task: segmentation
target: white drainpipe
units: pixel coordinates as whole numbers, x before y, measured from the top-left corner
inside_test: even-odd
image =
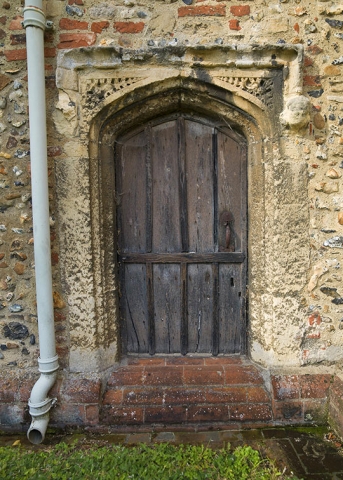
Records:
[[[29,401],[29,408],[32,418],[32,422],[27,434],[29,440],[35,444],[41,443],[44,439],[49,419],[49,411],[56,400],[48,397],[48,393],[55,382],[58,368],[58,358],[55,345],[54,316],[52,290],[49,208],[47,156],[46,110],[45,93],[44,33],[46,26],[46,19],[43,9],[42,0],[25,0],[23,25],[26,30],[29,106],[32,195],[34,242],[35,270],[39,342],[40,346],[39,369],[41,376],[33,387]]]

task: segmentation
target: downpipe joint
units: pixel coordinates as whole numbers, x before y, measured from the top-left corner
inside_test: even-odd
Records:
[[[22,23],[22,24],[25,29],[28,27],[37,27],[43,30],[43,32],[46,28],[46,18],[44,13],[40,8],[33,6],[28,6],[24,8],[24,19]]]

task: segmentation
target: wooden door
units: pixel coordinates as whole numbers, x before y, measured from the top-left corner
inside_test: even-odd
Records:
[[[118,139],[116,146],[116,186],[118,242],[123,351],[130,354],[182,354],[193,353],[217,355],[221,354],[244,353],[246,329],[245,295],[246,279],[246,150],[244,140],[229,128],[216,127],[206,120],[181,114],[163,118],[140,127]]]

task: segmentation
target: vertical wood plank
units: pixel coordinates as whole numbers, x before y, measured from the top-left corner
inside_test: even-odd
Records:
[[[246,227],[245,208],[244,203],[246,196],[242,183],[243,177],[243,166],[245,172],[245,167],[244,158],[242,158],[242,148],[238,142],[222,132],[218,132],[218,204],[219,214],[226,210],[231,212],[234,220],[231,226],[231,238],[230,247],[235,251],[241,251],[244,242],[242,236]],[[220,225],[220,245],[225,247],[225,226]]]
[[[190,351],[188,348],[188,306],[187,302],[188,296],[188,292],[187,269],[187,264],[182,262],[181,266],[181,326],[180,331],[181,339],[180,337],[181,347],[181,354],[186,355]]]
[[[156,346],[156,353],[180,353],[181,349],[180,339],[181,319],[181,304],[180,265],[172,264],[153,264],[154,288],[154,302],[155,324]]]
[[[218,208],[219,206],[218,191],[218,144],[217,131],[215,130],[212,135],[212,154],[213,162],[212,160],[213,168],[213,207],[214,211],[213,220],[213,229],[214,247],[214,251],[219,251],[218,233],[219,213]]]
[[[183,117],[179,117],[177,122],[178,130],[178,158],[179,180],[179,193],[180,215],[181,240],[182,248],[182,252],[188,252],[189,245],[188,238],[188,226],[187,203],[187,192],[186,169],[186,153],[185,148],[186,144],[185,135],[185,121]]]
[[[217,356],[219,352],[219,338],[220,334],[219,329],[219,264],[212,264],[213,289],[213,310],[212,333],[212,355]]]
[[[143,131],[130,138],[118,149],[120,154],[119,163],[117,170],[118,174],[116,198],[119,205],[119,216],[118,221],[120,225],[121,241],[119,247],[122,252],[144,252],[146,248],[146,212],[143,200],[146,196],[145,160],[147,148],[147,140],[145,132]]]
[[[127,264],[125,267],[125,288],[123,298],[123,305],[126,321],[127,350],[130,352],[141,353],[148,353],[148,322],[146,280],[145,265]]]
[[[177,120],[173,120],[153,127],[152,132],[151,158],[153,173],[153,219],[152,236],[153,252],[160,253],[169,253],[181,251],[181,235],[180,222],[179,193],[178,138]]]
[[[145,161],[146,175],[146,196],[147,197],[142,197],[142,201],[146,198],[146,252],[151,254],[152,250],[152,230],[153,226],[152,213],[152,176],[151,153],[151,149],[152,135],[151,126],[149,125],[146,129],[147,146],[146,151]]]
[[[241,343],[242,319],[241,315],[242,299],[242,290],[241,265],[227,264],[221,264],[219,271],[219,282],[220,286],[219,299],[219,321],[220,343],[219,348],[222,353],[227,354],[240,353],[241,347]]]
[[[148,350],[150,355],[154,355],[156,351],[155,321],[154,302],[153,272],[152,264],[147,262],[146,267],[147,303],[147,312],[148,334]]]
[[[189,250],[193,252],[200,252],[202,253],[214,251],[214,243],[212,227],[214,222],[213,211],[213,197],[212,148],[212,127],[187,120],[185,122],[186,144],[186,158],[187,192],[188,225],[189,235]]]
[[[212,353],[212,338],[213,306],[213,289],[212,266],[203,264],[188,265],[188,340],[188,349],[190,353]]]

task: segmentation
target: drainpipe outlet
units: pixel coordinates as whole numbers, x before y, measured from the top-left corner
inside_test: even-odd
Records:
[[[57,399],[48,397],[48,393],[56,381],[58,366],[58,356],[56,356],[46,360],[38,359],[39,366],[39,370],[42,374],[32,389],[31,396],[28,403],[30,415],[32,416],[32,421],[29,429],[27,433],[27,437],[30,442],[34,444],[41,444],[44,440],[49,420],[49,412],[53,405],[56,403]]]

